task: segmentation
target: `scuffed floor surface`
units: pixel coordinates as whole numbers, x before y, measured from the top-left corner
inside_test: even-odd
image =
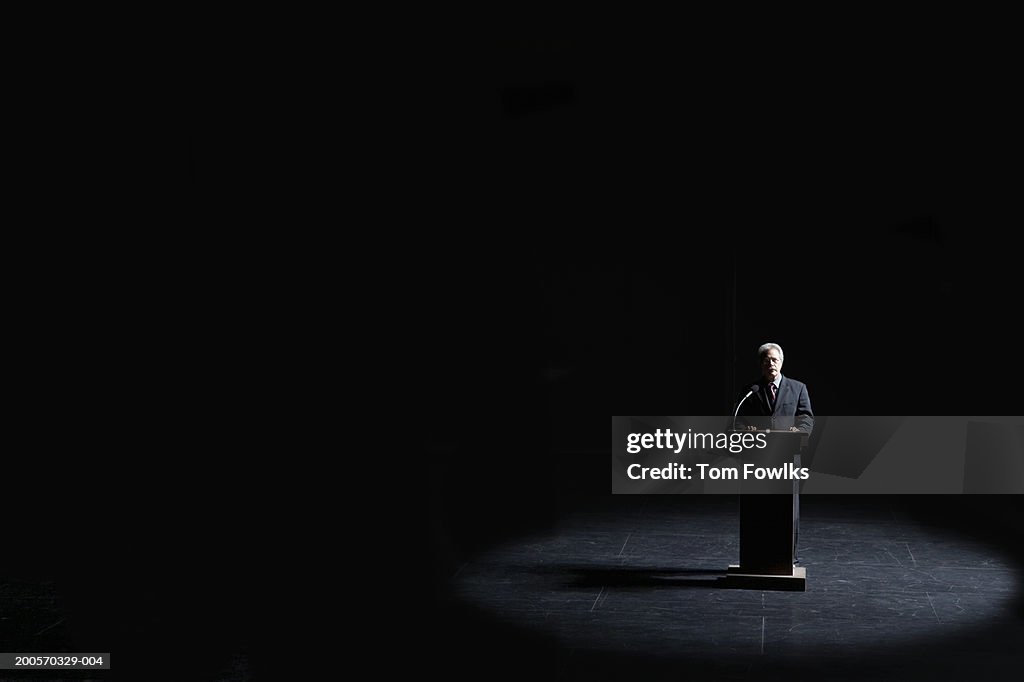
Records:
[[[881,498],[804,498],[799,561],[808,570],[806,593],[723,589],[717,580],[738,556],[738,513],[736,497],[621,496],[572,511],[548,532],[512,540],[487,549],[459,565],[447,582],[440,621],[444,634],[438,638],[438,662],[454,672],[569,679],[792,679],[814,674],[822,679],[1014,679],[1024,663],[1024,634],[1018,565],[996,538],[931,522]]]

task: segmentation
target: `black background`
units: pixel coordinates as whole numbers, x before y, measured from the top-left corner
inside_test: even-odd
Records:
[[[444,582],[473,552],[517,533],[542,528],[583,499],[609,495],[605,453],[610,415],[724,414],[739,387],[757,376],[755,348],[770,339],[787,351],[784,372],[807,383],[818,414],[1014,414],[1020,403],[1012,335],[1020,291],[1013,234],[1019,219],[1019,146],[1007,41],[982,29],[952,33],[909,23],[876,36],[839,40],[828,30],[800,41],[713,37],[694,19],[672,40],[580,37],[568,29],[505,31],[473,41],[427,30],[354,49],[303,24],[262,32],[224,21],[156,40],[152,27],[109,36],[44,21],[22,55],[13,219],[11,325],[19,382],[11,414],[18,452],[7,459],[10,575],[57,579],[69,607],[68,633],[77,646],[113,641],[143,659],[182,637],[207,644],[209,671],[217,670],[273,619],[254,617],[282,598],[280,577],[320,563],[294,559],[324,545],[306,541],[342,483],[319,495],[306,494],[317,426],[337,421],[342,401],[412,416],[418,493],[387,506],[417,543],[400,564],[402,590],[427,625],[444,614]],[[1019,534],[1017,499],[977,502],[977,515]],[[378,372],[374,390],[351,389],[355,372]],[[160,621],[124,634],[123,623],[142,623],[156,612]]]
[[[604,50],[556,31],[544,37],[517,38],[453,52],[433,70],[427,117],[430,139],[419,159],[422,183],[412,203],[437,222],[416,225],[417,241],[408,292],[417,306],[415,356],[425,374],[417,384],[428,413],[426,440],[439,451],[441,499],[461,509],[461,497],[523,498],[523,488],[568,485],[603,494],[607,477],[581,483],[577,455],[605,451],[611,414],[728,414],[739,388],[758,377],[756,348],[773,340],[786,350],[784,373],[806,382],[819,415],[999,415],[1020,412],[1011,328],[1020,287],[1013,237],[1017,143],[1000,43],[994,40],[961,62],[953,52],[895,36],[861,59],[855,44],[798,55],[772,52],[736,61],[721,56],[642,49]],[[566,470],[560,484],[539,481],[525,461],[549,461]],[[501,456],[478,457],[482,444],[504,449]]]
[[[285,545],[280,518],[271,514],[286,485],[271,486],[265,473],[273,439],[264,416],[279,370],[265,349],[274,345],[263,326],[275,328],[271,288],[279,266],[256,276],[264,230],[252,222],[260,207],[244,200],[259,175],[239,139],[253,140],[239,127],[221,143],[219,134],[245,107],[229,88],[214,87],[217,60],[195,34],[145,16],[86,14],[19,18],[10,86],[10,161],[7,258],[8,428],[1,509],[7,530],[3,555],[4,619],[0,649],[6,652],[110,652],[115,679],[209,679],[245,668],[237,659],[251,656],[254,633],[270,628],[274,619],[254,615],[271,612],[276,601],[262,585]]]

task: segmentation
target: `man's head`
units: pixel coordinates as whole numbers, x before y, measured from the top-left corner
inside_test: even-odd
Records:
[[[758,354],[760,362],[762,375],[766,382],[773,383],[780,373],[783,364],[784,356],[782,348],[778,344],[772,343],[764,343],[758,350]]]

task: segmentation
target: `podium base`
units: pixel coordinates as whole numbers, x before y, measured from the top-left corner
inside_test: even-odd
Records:
[[[722,578],[723,587],[735,589],[749,589],[799,591],[806,591],[806,568],[793,566],[792,574],[762,574],[743,572],[739,565],[730,565],[726,577]]]

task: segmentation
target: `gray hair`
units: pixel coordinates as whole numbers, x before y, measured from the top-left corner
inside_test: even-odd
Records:
[[[784,354],[782,348],[778,344],[769,342],[764,344],[759,347],[758,352],[758,359],[762,358],[770,349],[775,349],[778,353],[780,362],[784,362]]]

